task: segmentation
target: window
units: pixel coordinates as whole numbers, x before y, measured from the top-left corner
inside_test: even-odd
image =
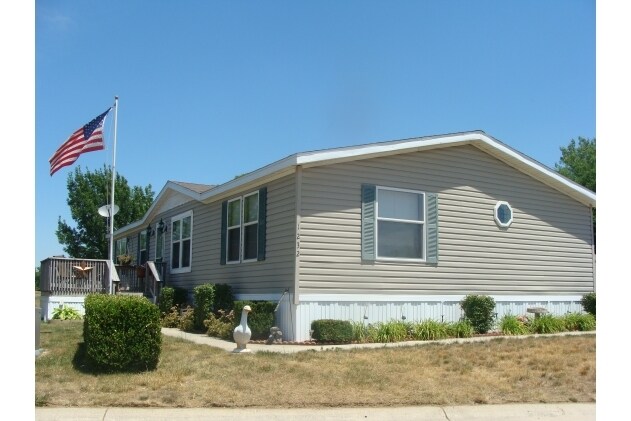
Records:
[[[127,242],[127,238],[122,238],[115,241],[115,256],[119,256],[128,254]]]
[[[410,259],[424,260],[425,219],[425,196],[423,192],[377,187],[377,258]]]
[[[229,264],[265,260],[266,211],[267,191],[265,187],[257,191],[222,203],[221,264],[229,263]]]
[[[494,218],[498,226],[504,228],[508,228],[512,224],[513,220],[513,212],[512,208],[509,203],[503,201],[499,201],[495,206],[494,211]]]
[[[147,232],[144,230],[139,233],[138,240],[138,264],[144,265],[148,259],[147,240]]]
[[[171,223],[171,273],[190,272],[191,268],[192,242],[192,210],[172,218]]]
[[[438,195],[434,193],[364,184],[361,193],[361,257],[364,261],[387,260],[397,260],[410,261],[428,264],[438,264]]]

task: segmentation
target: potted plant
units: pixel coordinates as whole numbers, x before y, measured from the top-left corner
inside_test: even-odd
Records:
[[[125,254],[117,256],[117,260],[120,266],[121,265],[125,266],[129,266],[131,265],[133,261],[133,257],[131,255],[127,254]]]
[[[145,276],[145,266],[143,265],[138,265],[136,268],[136,274],[138,278],[144,278]]]

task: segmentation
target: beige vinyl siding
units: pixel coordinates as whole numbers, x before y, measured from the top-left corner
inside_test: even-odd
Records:
[[[293,203],[294,187],[293,177],[287,176],[281,179],[226,197],[222,200],[206,204],[195,202],[193,208],[193,240],[192,269],[191,273],[170,274],[168,284],[192,290],[196,286],[205,283],[225,283],[231,285],[235,294],[281,294],[287,288],[293,286],[294,280],[295,208]],[[220,265],[221,224],[221,202],[256,191],[262,187],[267,187],[267,234],[266,257],[265,261]],[[191,205],[184,205],[168,212],[170,217],[191,209]],[[169,235],[166,242],[165,259],[170,259],[170,250],[171,240]]]
[[[591,248],[590,209],[472,146],[459,146],[449,148],[369,159],[320,167],[306,168],[303,173],[301,222],[300,293],[459,294],[582,294],[593,290],[593,265]],[[361,261],[361,183],[438,193],[439,247],[439,264],[435,266],[417,263]],[[497,201],[508,201],[513,209],[514,221],[508,229],[501,229],[494,223],[493,210]]]

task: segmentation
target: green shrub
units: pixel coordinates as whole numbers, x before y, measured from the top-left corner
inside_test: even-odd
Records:
[[[52,319],[67,320],[78,320],[82,319],[81,314],[74,308],[63,305],[58,307],[53,310]]]
[[[581,301],[584,311],[596,317],[596,294],[597,293],[593,292],[587,294],[582,297]]]
[[[371,323],[367,325],[362,322],[351,322],[352,328],[352,341],[360,343],[372,343],[376,342],[377,330]]]
[[[470,321],[476,333],[486,333],[493,327],[494,321],[494,314],[495,302],[493,298],[489,296],[479,295],[468,295],[459,303],[465,314],[465,318]]]
[[[170,312],[174,305],[175,292],[174,288],[170,287],[162,287],[159,294],[158,299],[158,305],[160,312],[161,316],[163,316]]]
[[[221,310],[228,311],[233,310],[234,306],[234,298],[231,286],[226,284],[215,284],[215,290],[213,306],[213,310],[216,314]]]
[[[97,369],[105,371],[140,371],[156,369],[161,351],[160,315],[158,307],[143,297],[117,295],[91,294],[85,298],[85,314],[83,328],[83,335],[85,343],[86,356],[90,365]]]
[[[206,284],[200,285],[194,288],[194,330],[199,331],[204,331],[204,320],[208,319],[213,310],[213,306],[215,298],[215,285],[208,283]]]
[[[178,306],[172,306],[169,312],[163,314],[161,320],[161,326],[168,328],[180,328],[180,314]]]
[[[327,319],[322,319],[318,320],[315,320],[311,322],[312,338],[317,341],[320,342],[348,343],[352,341],[353,335],[353,328],[350,321]]]
[[[443,339],[448,337],[448,333],[447,324],[430,319],[428,319],[412,325],[412,338],[418,340],[434,340]]]
[[[587,313],[570,313],[563,316],[563,320],[565,328],[565,330],[572,331],[591,331],[596,329],[596,320],[593,314]]]
[[[505,335],[521,335],[529,333],[528,326],[524,322],[522,317],[507,314],[501,319],[499,327],[501,332]]]
[[[393,320],[389,322],[379,324],[377,327],[377,342],[385,343],[388,342],[400,342],[408,339],[409,335],[410,325],[405,322]]]
[[[182,311],[179,317],[179,329],[180,329],[186,332],[195,332],[195,317],[194,310],[191,306],[186,306]]]
[[[544,314],[537,317],[531,322],[530,327],[531,332],[540,334],[555,333],[561,332],[565,331],[565,323],[563,318],[554,316],[550,314]]]
[[[211,314],[208,319],[204,321],[204,324],[207,329],[207,335],[228,340],[233,339],[234,323],[234,313],[232,310],[228,312],[222,310],[218,310],[219,315],[217,316]]]
[[[452,338],[468,338],[472,336],[475,332],[473,327],[468,320],[463,320],[456,322],[447,324],[447,333],[448,337]]]
[[[277,303],[269,301],[234,301],[234,317],[233,328],[240,324],[241,320],[242,310],[245,305],[250,305],[251,311],[248,315],[248,325],[252,333],[251,340],[263,340],[268,338],[270,334],[270,329],[274,326],[275,320],[275,310]]]

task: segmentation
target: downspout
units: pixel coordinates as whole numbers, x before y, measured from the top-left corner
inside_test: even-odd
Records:
[[[302,189],[302,167],[298,165],[296,166],[295,189],[295,212],[296,224],[295,228],[296,232],[295,255],[294,291],[293,298],[293,304],[298,306],[299,302],[300,278],[300,232],[301,217],[302,199],[301,195]]]
[[[596,254],[595,247],[594,224],[594,214],[592,205],[590,204],[589,208],[590,214],[590,224],[591,242],[592,258],[593,284],[593,289],[596,293]]]

